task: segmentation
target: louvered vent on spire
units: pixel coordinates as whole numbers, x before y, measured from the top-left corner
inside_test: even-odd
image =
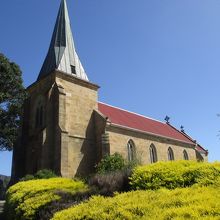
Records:
[[[40,72],[38,78],[38,80],[49,74],[55,70],[59,70],[64,72],[68,74],[76,76],[84,80],[89,80],[80,61],[75,49],[72,33],[71,29],[69,16],[67,7],[66,0],[62,0],[57,18],[51,41],[49,49],[47,55]]]

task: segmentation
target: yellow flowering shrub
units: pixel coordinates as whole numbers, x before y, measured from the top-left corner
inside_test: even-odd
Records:
[[[165,189],[142,191],[133,191],[121,194],[117,194],[113,197],[106,198],[101,196],[94,196],[89,201],[62,211],[56,213],[52,219],[53,220],[78,220],[82,219],[97,220],[108,220],[112,219],[117,220],[134,220],[138,219],[155,220],[168,220],[172,219],[179,220],[183,219],[204,220],[208,220],[210,219],[215,220],[220,219],[220,188],[216,186],[194,186],[189,188],[179,188],[172,190]]]
[[[191,186],[195,184],[204,185],[208,185],[213,184],[218,181],[220,174],[220,163],[199,163],[195,161],[172,161],[170,162],[160,162],[145,166],[139,166],[135,168],[130,179],[130,184],[133,189],[141,190],[144,189],[151,189],[155,190],[156,189],[163,188],[174,189],[178,187],[187,187]]]
[[[73,193],[86,190],[87,186],[83,182],[70,179],[62,178],[52,178],[50,179],[43,179],[20,182],[9,188],[6,195],[6,208],[7,218],[11,220],[12,219],[26,219],[24,220],[34,219],[36,212],[41,208],[47,204],[55,200],[59,200],[61,198],[55,192],[61,190],[63,191]]]

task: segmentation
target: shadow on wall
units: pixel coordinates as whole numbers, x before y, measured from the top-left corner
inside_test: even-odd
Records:
[[[80,152],[82,156],[83,155],[81,160],[76,171],[76,176],[85,176],[89,174],[94,173],[95,169],[95,166],[97,162],[97,148],[96,144],[95,125],[95,120],[94,113],[93,113],[90,118],[86,131],[86,139],[82,140]]]
[[[204,161],[204,159],[201,154],[197,151],[196,152],[196,157],[198,161]]]

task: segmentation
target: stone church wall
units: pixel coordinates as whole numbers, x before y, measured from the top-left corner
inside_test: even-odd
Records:
[[[150,164],[149,148],[152,143],[155,147],[157,152],[157,161],[168,161],[168,156],[167,151],[170,146],[174,153],[174,160],[183,160],[183,152],[185,149],[190,160],[196,160],[197,158],[193,145],[152,135],[111,124],[109,120],[98,111],[98,86],[88,82],[58,71],[54,73],[32,85],[28,88],[29,96],[25,104],[23,126],[19,144],[15,151],[20,153],[15,153],[13,158],[15,170],[15,179],[25,175],[34,173],[38,170],[43,169],[52,169],[59,175],[71,178],[75,176],[85,176],[94,172],[94,167],[101,159],[105,155],[117,152],[121,154],[124,158],[128,158],[128,151],[127,144],[130,139],[134,142],[137,160],[143,164]],[[38,104],[43,105],[44,113],[42,126],[36,128],[36,111]]]
[[[158,161],[168,161],[168,148],[171,147],[173,151],[174,155],[174,160],[183,160],[183,151],[186,150],[190,160],[196,160],[196,155],[192,145],[170,140],[164,138],[156,137],[145,134],[138,132],[120,128],[112,126],[107,127],[107,131],[109,134],[110,150],[110,154],[117,152],[121,154],[124,158],[128,158],[128,153],[127,144],[130,139],[132,139],[135,145],[136,154],[137,160],[143,164],[150,164],[149,148],[152,143],[155,147],[157,152],[157,157]]]
[[[73,177],[76,175],[85,175],[91,173],[93,170],[97,160],[97,156],[95,128],[94,110],[98,110],[97,101],[98,97],[97,92],[98,87],[92,84],[68,75],[57,72],[56,83],[61,89],[64,95],[63,100],[64,103],[59,105],[59,126],[62,133],[63,143],[61,139],[61,175],[68,177]]]
[[[17,153],[14,155],[15,169],[13,172],[15,175],[14,180],[27,174],[31,174],[41,169],[52,169],[59,175],[72,178],[76,175],[86,175],[90,173],[94,170],[94,166],[97,162],[97,154],[94,111],[98,109],[97,102],[97,91],[99,87],[91,83],[66,74],[61,72],[56,71],[38,82],[31,85],[27,90],[29,94],[29,98],[27,99],[24,111],[24,116],[21,140],[18,145]],[[36,116],[38,103],[43,106],[43,123],[40,127],[36,127]]]
[[[110,153],[109,145],[109,141],[107,139],[104,143],[103,138],[103,137],[105,133],[106,123],[106,119],[100,112],[94,111],[95,124],[96,140],[97,158],[97,162],[99,162],[103,157],[105,155]]]
[[[54,152],[53,136],[54,132],[54,119],[55,121],[54,115],[50,109],[54,109],[55,104],[53,97],[53,89],[54,79],[52,75],[39,82],[34,84],[27,89],[29,97],[26,101],[25,109],[23,118],[24,118],[23,124],[22,135],[20,146],[25,148],[24,153],[25,151],[24,160],[22,163],[25,163],[24,173],[29,174],[33,173],[40,169],[51,169],[54,162],[52,152]],[[43,124],[36,128],[36,112],[38,104],[42,105],[44,109],[43,120]]]

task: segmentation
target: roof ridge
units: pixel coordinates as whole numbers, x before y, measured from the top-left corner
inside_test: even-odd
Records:
[[[191,141],[195,143],[197,142],[184,132],[182,132],[175,127],[169,123],[166,124],[168,125],[174,129],[178,132],[183,135]]]
[[[159,122],[165,125],[166,123],[163,122],[159,120],[155,119],[152,118],[141,114],[130,111],[127,110],[122,108],[111,105],[100,101],[98,101],[98,103],[106,105],[110,107],[111,107],[124,111],[135,115],[140,116],[144,118],[149,119],[154,121]]]
[[[190,136],[186,133],[184,132],[180,132],[184,134],[183,135],[189,139],[190,139],[194,142],[195,142],[196,145],[201,148],[205,151],[208,152],[208,150],[203,147],[198,143],[197,142],[197,141],[192,139],[191,136]]]
[[[168,125],[183,135],[191,141],[195,143],[195,144],[201,148],[206,152],[208,152],[208,150],[204,148],[198,143],[197,142],[196,140],[192,139],[192,137],[186,133],[184,132],[182,132],[176,128],[172,125],[168,123]]]
[[[128,128],[142,131],[146,133],[152,133],[156,135],[161,136],[161,135],[170,139],[173,139],[189,143],[194,146],[200,146],[189,136],[188,136],[169,123],[162,122],[146,116],[129,111],[126,110],[115,106],[104,103],[105,102],[98,101],[99,108],[98,108],[105,116],[109,116],[112,123],[119,126],[128,127]],[[121,114],[126,116],[126,113],[129,113],[126,118],[120,119]],[[129,120],[133,121],[137,120],[137,123],[128,123]],[[143,120],[148,118],[149,122],[147,121]],[[119,116],[117,117],[114,115],[118,114]],[[117,110],[122,112],[117,113]]]

